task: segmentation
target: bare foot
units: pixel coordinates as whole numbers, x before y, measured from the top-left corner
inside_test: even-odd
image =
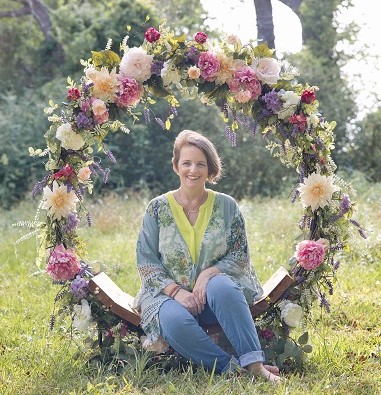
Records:
[[[278,383],[276,382],[280,382],[283,380],[279,375],[279,370],[277,367],[269,365],[264,365],[260,362],[256,362],[251,364],[246,367],[249,373],[251,373],[257,376],[259,376],[271,382]]]
[[[269,372],[277,376],[281,375],[280,374],[279,368],[277,366],[269,365],[264,365],[264,368]]]

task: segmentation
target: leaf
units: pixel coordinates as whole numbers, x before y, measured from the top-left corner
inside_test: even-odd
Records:
[[[111,50],[103,50],[101,51],[91,51],[92,55],[92,59],[95,66],[97,67],[101,67],[103,66],[112,68],[120,64],[120,58],[118,54]]]
[[[309,337],[308,332],[303,333],[301,336],[300,336],[298,340],[299,344],[305,345],[306,343],[307,345],[308,339]]]
[[[261,44],[259,45],[253,49],[254,56],[256,57],[265,58],[272,57],[274,50],[270,49],[267,45],[268,44]]]
[[[313,349],[313,347],[311,345],[307,344],[303,346],[302,349],[305,353],[311,353]]]

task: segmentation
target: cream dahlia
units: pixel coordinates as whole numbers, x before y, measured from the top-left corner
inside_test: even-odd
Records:
[[[86,71],[86,76],[93,84],[93,96],[106,102],[114,102],[117,96],[117,93],[119,89],[119,85],[118,76],[115,69],[109,71],[106,67],[102,67],[99,71],[94,68],[88,68]]]
[[[305,208],[310,206],[312,210],[316,210],[319,206],[322,208],[329,204],[332,199],[332,194],[340,189],[334,185],[334,176],[324,176],[316,173],[312,173],[306,178],[305,178],[303,183],[299,186],[298,190],[300,193],[300,198],[302,203]]]
[[[43,190],[43,196],[44,202],[42,208],[47,210],[47,214],[53,218],[59,220],[63,217],[67,217],[69,213],[70,213],[76,210],[76,204],[79,200],[73,191],[68,192],[67,187],[63,185],[60,186],[57,181],[53,181],[53,187],[52,191],[48,185]]]

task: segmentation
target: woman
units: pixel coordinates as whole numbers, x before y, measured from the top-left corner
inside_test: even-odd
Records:
[[[256,275],[252,272],[243,217],[233,197],[206,189],[205,182],[213,184],[221,177],[221,162],[214,146],[207,138],[197,132],[186,130],[178,135],[174,144],[172,161],[174,170],[180,178],[180,187],[152,200],[147,207],[137,245],[137,264],[143,285],[135,301],[136,307],[141,311],[141,326],[152,341],[163,338],[180,354],[189,360],[210,370],[214,368],[217,373],[244,368],[249,372],[273,381],[279,380],[279,371],[275,366],[263,365],[264,358],[248,305],[261,295],[262,289]],[[236,352],[237,358],[227,353],[211,340],[200,325],[219,323]]]

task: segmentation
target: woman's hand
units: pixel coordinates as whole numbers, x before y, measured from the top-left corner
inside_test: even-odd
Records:
[[[201,313],[203,309],[203,305],[197,296],[190,292],[184,289],[180,289],[175,296],[174,299],[175,300],[184,306],[191,314],[195,316]]]
[[[206,291],[207,285],[210,279],[215,276],[221,273],[219,269],[215,267],[211,267],[202,271],[198,277],[192,292],[200,301],[202,305],[202,310],[203,310],[206,303]]]

